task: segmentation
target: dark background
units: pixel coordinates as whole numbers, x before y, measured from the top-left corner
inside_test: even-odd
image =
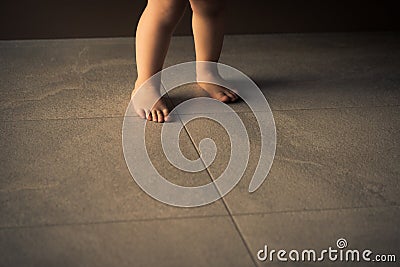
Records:
[[[347,0],[270,0],[258,1],[228,0],[228,6],[229,14],[227,24],[227,34],[233,34],[291,32],[318,32],[377,31],[398,31],[400,22],[398,10],[395,5],[396,1],[380,0]],[[140,15],[145,6],[146,0],[36,0],[2,0],[0,8],[0,39],[31,39],[54,38],[102,37],[133,36]],[[189,8],[176,31],[176,35],[184,35],[191,34],[191,16]]]

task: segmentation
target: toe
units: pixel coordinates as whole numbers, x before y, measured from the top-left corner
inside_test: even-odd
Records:
[[[233,94],[234,100],[235,101],[236,101],[240,98],[239,97],[236,93],[231,91],[232,96]]]
[[[164,118],[163,114],[161,110],[157,110],[157,114],[158,122],[160,123],[164,122]]]
[[[152,119],[152,115],[150,111],[146,109],[145,112],[145,116],[147,120],[151,121]]]
[[[226,94],[222,93],[220,93],[217,98],[219,101],[224,102],[228,102],[230,98]]]
[[[231,92],[228,91],[224,93],[229,97],[229,100],[233,102],[234,101],[236,100],[236,96]]]
[[[146,117],[146,113],[145,110],[141,109],[136,111],[139,116],[143,119],[147,118]]]
[[[164,117],[164,121],[167,121],[168,119],[169,110],[167,109],[163,109],[162,112]]]
[[[157,111],[156,110],[152,110],[151,115],[152,113],[152,121],[157,122],[158,120]]]

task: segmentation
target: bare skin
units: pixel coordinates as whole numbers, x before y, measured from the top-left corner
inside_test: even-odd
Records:
[[[224,34],[225,8],[226,0],[190,0],[190,4],[193,11],[192,24],[194,39],[195,43],[196,61],[207,61],[218,62],[221,52],[223,44]],[[225,88],[218,85],[198,82],[199,86],[202,88],[213,98],[223,102],[235,102],[239,97],[233,92]],[[207,76],[208,80],[222,80],[217,71],[204,69],[197,69],[197,75],[202,77]]]
[[[144,82],[152,76],[161,70],[165,59],[172,34],[177,24],[181,18],[187,6],[186,0],[148,0],[147,5],[139,21],[136,33],[136,59],[138,76],[135,85],[132,96],[136,95],[137,91]],[[163,100],[161,100],[149,110],[141,107],[146,107],[146,105],[141,105],[135,106],[136,112],[142,117],[155,122],[164,122],[169,112]],[[158,89],[150,90],[148,93],[150,98],[159,97]],[[139,96],[139,103],[143,100],[145,96]],[[144,88],[146,91],[148,88]]]
[[[193,13],[192,25],[194,34],[196,57],[196,61],[207,61],[218,62],[222,48],[224,33],[224,20],[225,0],[182,0],[148,0],[148,3],[140,19],[136,33],[136,58],[138,75],[132,95],[134,99],[137,93],[144,82],[162,69],[172,35],[186,8],[189,2]],[[167,120],[169,111],[166,104],[163,100],[159,100],[151,109],[145,108],[145,105],[137,105],[136,112],[143,118],[156,122],[163,122]],[[207,92],[209,96],[223,102],[232,102],[237,100],[238,96],[233,92],[221,86],[209,83],[199,82],[199,86]],[[215,80],[222,79],[219,75],[212,71],[206,70],[198,70],[197,76],[213,78]],[[144,88],[149,98],[159,98],[159,90]],[[138,99],[144,99],[144,96],[139,96]]]
[[[150,120],[156,122],[163,122],[167,120],[169,111],[167,105],[163,99],[156,101],[161,95],[159,89],[151,86],[147,86],[139,91],[140,86],[135,82],[135,88],[132,93],[131,98],[132,98],[135,110],[141,118]],[[156,103],[151,108],[151,106],[155,101]]]

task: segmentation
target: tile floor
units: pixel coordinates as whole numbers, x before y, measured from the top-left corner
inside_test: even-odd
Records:
[[[123,157],[121,134],[123,118],[135,77],[134,38],[12,41],[0,41],[0,170],[0,266],[263,266],[340,266],[338,262],[297,263],[291,262],[260,262],[256,253],[266,245],[276,249],[322,249],[335,245],[337,238],[345,237],[350,248],[371,249],[376,253],[396,254],[399,262],[400,232],[400,37],[399,33],[370,33],[286,34],[227,36],[220,61],[244,72],[258,84],[270,105],[274,115],[277,131],[277,152],[271,171],[265,183],[255,193],[249,194],[247,189],[260,155],[260,137],[254,116],[244,103],[230,104],[246,125],[250,141],[250,161],[242,180],[228,195],[212,204],[196,208],[177,208],[163,204],[151,198],[139,188],[130,175]],[[192,186],[208,183],[220,175],[229,161],[230,151],[225,132],[218,124],[207,119],[196,119],[186,125],[180,140],[182,153],[190,159],[198,158],[198,143],[205,137],[213,138],[219,149],[214,162],[206,171],[191,174],[177,169],[163,156],[160,140],[161,124],[148,124],[148,152],[160,174],[177,184]],[[166,66],[194,60],[192,37],[174,37],[166,61]],[[175,105],[192,97],[205,95],[195,85],[176,88],[169,96]],[[378,266],[396,266],[394,262]]]

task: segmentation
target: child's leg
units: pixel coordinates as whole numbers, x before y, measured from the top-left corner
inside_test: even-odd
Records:
[[[148,0],[148,3],[141,17],[137,27],[136,36],[136,61],[138,77],[135,83],[135,89],[139,88],[141,84],[153,75],[161,70],[165,59],[172,34],[177,24],[181,18],[187,5],[187,0]],[[155,105],[152,110],[145,115],[147,119],[160,122],[163,122],[168,113],[168,110],[164,102],[161,101]]]
[[[193,19],[192,23],[195,43],[196,59],[198,61],[210,61],[217,62],[219,59],[223,43],[224,33],[225,0],[190,0],[191,7],[193,11]],[[217,85],[206,83],[198,83],[202,88],[207,91],[210,96],[224,102],[235,101],[239,98],[235,93],[223,87]],[[197,69],[198,75],[210,75],[214,76],[218,74],[211,72],[207,74],[207,70],[201,70]],[[221,79],[220,77],[213,77],[213,79]]]

